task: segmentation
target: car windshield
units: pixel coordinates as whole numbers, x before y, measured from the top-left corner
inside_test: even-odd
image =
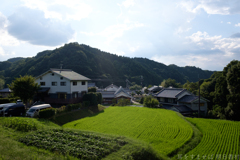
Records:
[[[8,106],[4,106],[2,110],[4,111],[8,109],[10,107]]]
[[[35,112],[37,110],[35,109],[29,109],[28,112]]]

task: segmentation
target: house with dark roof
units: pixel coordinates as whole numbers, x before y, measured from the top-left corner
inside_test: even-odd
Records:
[[[162,90],[164,88],[161,86],[157,86],[155,85],[149,88],[148,89],[148,93],[150,94],[154,94]]]
[[[132,97],[131,96],[128,92],[129,91],[125,89],[121,86],[119,87],[115,85],[112,84],[106,87],[106,88],[102,90],[98,90],[102,95],[103,100],[103,104],[112,104],[114,100],[116,103],[118,100],[122,98],[131,100]]]
[[[2,96],[4,98],[9,96],[12,92],[9,88],[5,88],[1,90],[0,91],[0,96]]]
[[[199,101],[199,97],[193,94],[187,90],[186,89],[176,88],[165,88],[161,90],[161,91],[154,95],[154,97],[158,99],[163,108],[164,108],[180,112],[181,113],[186,115],[194,112],[198,112]],[[207,102],[209,102],[208,100],[202,97],[200,97],[200,111],[204,114],[206,115],[207,113]]]
[[[88,81],[90,81],[90,79],[73,71],[69,69],[51,69],[36,77],[36,82],[40,85],[40,89],[38,92],[38,97],[43,101],[46,103],[55,104],[63,104],[76,103],[80,102],[82,97],[88,90]]]

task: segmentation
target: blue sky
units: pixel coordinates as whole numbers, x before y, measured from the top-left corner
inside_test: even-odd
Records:
[[[174,0],[168,1],[164,0],[106,0],[102,1],[96,0],[53,0],[49,1],[45,0],[14,0],[8,1],[4,0],[0,6],[0,61],[4,61],[13,57],[32,57],[44,50],[52,50],[65,44],[71,42],[77,42],[80,44],[86,44],[104,51],[115,54],[130,57],[144,57],[167,65],[171,64],[175,64],[179,66],[195,66],[203,69],[214,70],[222,70],[232,59],[240,60],[240,0]]]

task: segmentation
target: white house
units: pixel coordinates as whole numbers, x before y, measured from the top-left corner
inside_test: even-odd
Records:
[[[76,103],[80,101],[83,94],[87,93],[88,89],[88,81],[90,81],[90,79],[71,70],[67,69],[51,69],[36,77],[36,82],[41,86],[39,92],[38,96],[47,103],[56,103],[61,104]]]

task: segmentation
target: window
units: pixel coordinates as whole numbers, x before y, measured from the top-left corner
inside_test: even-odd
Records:
[[[54,73],[52,73],[52,76],[54,76]]]
[[[61,82],[60,85],[62,86],[66,86],[66,82]]]
[[[160,100],[162,102],[164,102],[164,98],[161,97]]]
[[[64,77],[60,77],[61,81],[63,78]]]
[[[57,82],[52,82],[52,86],[57,86]]]
[[[77,82],[75,81],[73,81],[73,85],[76,86],[77,84]]]
[[[42,86],[45,86],[45,82],[40,82],[41,87]]]
[[[85,85],[85,81],[82,81],[82,85]]]
[[[173,103],[173,99],[169,98],[168,101],[169,103]]]

